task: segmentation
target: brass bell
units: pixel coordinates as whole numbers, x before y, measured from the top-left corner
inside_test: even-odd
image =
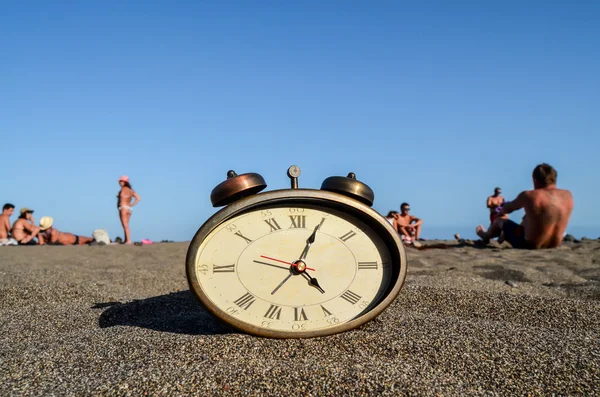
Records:
[[[356,179],[356,175],[352,172],[350,172],[347,177],[337,176],[328,177],[323,182],[321,186],[321,190],[325,190],[342,194],[357,200],[369,206],[372,206],[374,201],[374,192],[369,186],[357,180]]]
[[[248,173],[237,175],[235,171],[231,170],[227,174],[227,179],[216,186],[212,191],[210,196],[213,207],[218,207],[227,205],[237,200],[257,193],[265,189],[267,185],[263,177],[257,173]]]

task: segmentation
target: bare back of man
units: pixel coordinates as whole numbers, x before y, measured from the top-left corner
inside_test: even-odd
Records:
[[[9,233],[11,228],[10,223],[10,216],[7,214],[1,214],[0,217],[0,239],[8,239]]]
[[[563,235],[567,227],[574,205],[573,197],[570,191],[556,187],[556,180],[557,174],[555,169],[546,163],[536,166],[533,172],[534,189],[521,192],[514,201],[505,203],[498,215],[497,219],[493,222],[488,231],[485,231],[481,225],[476,228],[477,234],[485,241],[491,238],[498,237],[502,234],[503,238],[516,248],[538,249],[543,248],[554,248],[562,243]],[[519,209],[525,209],[525,215],[520,225],[511,220],[503,218],[503,216]]]
[[[526,215],[523,220],[522,224],[525,233],[523,237],[537,248],[551,248],[556,247],[562,243],[563,236],[568,224],[573,208],[573,198],[571,192],[563,189],[559,189],[554,186],[523,192],[523,204]]]

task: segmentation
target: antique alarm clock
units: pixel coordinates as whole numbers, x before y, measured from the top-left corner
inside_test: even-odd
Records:
[[[400,236],[388,221],[371,207],[374,199],[374,192],[351,173],[346,177],[335,176],[324,179],[320,190],[298,188],[300,169],[294,165],[287,169],[292,188],[259,193],[267,186],[262,176],[255,173],[238,174],[228,171],[227,179],[215,187],[210,196],[214,207],[225,206],[202,225],[190,243],[186,259],[187,278],[191,289],[204,307],[214,316],[235,329],[258,336],[278,338],[303,338],[329,335],[353,329],[375,318],[397,297],[404,283],[407,270],[407,259]]]

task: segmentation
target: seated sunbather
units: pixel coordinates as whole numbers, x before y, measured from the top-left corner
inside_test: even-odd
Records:
[[[402,203],[400,208],[402,213],[397,217],[398,232],[406,238],[410,240],[416,241],[420,240],[420,235],[423,222],[420,218],[409,214],[410,210],[410,207],[408,203]]]
[[[12,227],[11,232],[12,237],[21,245],[30,244],[36,244],[33,240],[37,235],[40,229],[35,225],[33,215],[32,215],[34,211],[28,208],[21,208],[19,218],[15,222]]]
[[[480,225],[475,229],[482,241],[487,242],[492,238],[498,237],[508,242],[515,248],[531,249],[552,248],[560,246],[574,206],[572,192],[556,187],[557,171],[551,166],[544,163],[535,167],[532,174],[534,189],[521,192],[515,200],[504,204],[498,216],[487,231]],[[520,224],[505,218],[503,216],[519,209],[525,209],[525,215]]]
[[[11,227],[10,222],[10,218],[14,212],[14,204],[6,203],[3,207],[2,213],[0,216],[0,240],[8,239],[9,237]]]
[[[90,237],[81,236],[65,232],[61,232],[52,226],[53,224],[53,218],[51,217],[45,216],[40,219],[40,228],[41,230],[38,235],[38,244],[41,245],[47,244],[56,245],[83,245],[91,243],[94,239]]]
[[[385,218],[394,228],[397,232],[398,230],[398,226],[397,221],[399,214],[397,211],[392,211],[394,210],[390,211],[389,211]]]

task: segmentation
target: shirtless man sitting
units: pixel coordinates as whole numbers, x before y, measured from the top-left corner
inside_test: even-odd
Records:
[[[53,223],[53,218],[45,216],[40,219],[40,227],[41,231],[38,235],[38,244],[43,245],[47,244],[52,245],[84,245],[90,243],[95,240],[91,237],[80,236],[69,233],[59,231],[52,227]]]
[[[35,225],[33,215],[34,210],[27,208],[20,208],[20,215],[13,225],[11,231],[12,237],[17,240],[19,244],[23,245],[28,244],[36,244],[33,240],[37,235],[40,229]]]
[[[495,187],[493,195],[487,198],[487,206],[490,210],[490,222],[493,223],[497,217],[500,210],[505,201],[503,196],[501,195],[501,191],[500,187]]]
[[[557,188],[556,184],[557,176],[556,170],[550,165],[543,163],[535,167],[532,174],[534,189],[521,192],[515,200],[504,204],[496,219],[487,232],[480,224],[475,231],[485,242],[500,235],[515,248],[533,249],[554,248],[560,245],[574,206],[573,198],[570,191]],[[522,208],[525,210],[525,215],[520,225],[511,220],[500,218]]]
[[[10,219],[14,212],[14,204],[6,203],[3,207],[2,213],[0,216],[0,245],[12,245],[17,244],[16,240],[9,238],[11,228]]]
[[[414,241],[418,241],[420,238],[421,228],[423,221],[415,216],[409,214],[410,208],[409,203],[402,203],[400,207],[401,211],[400,215],[396,219],[398,230],[400,234],[410,238],[414,238],[413,242]]]

